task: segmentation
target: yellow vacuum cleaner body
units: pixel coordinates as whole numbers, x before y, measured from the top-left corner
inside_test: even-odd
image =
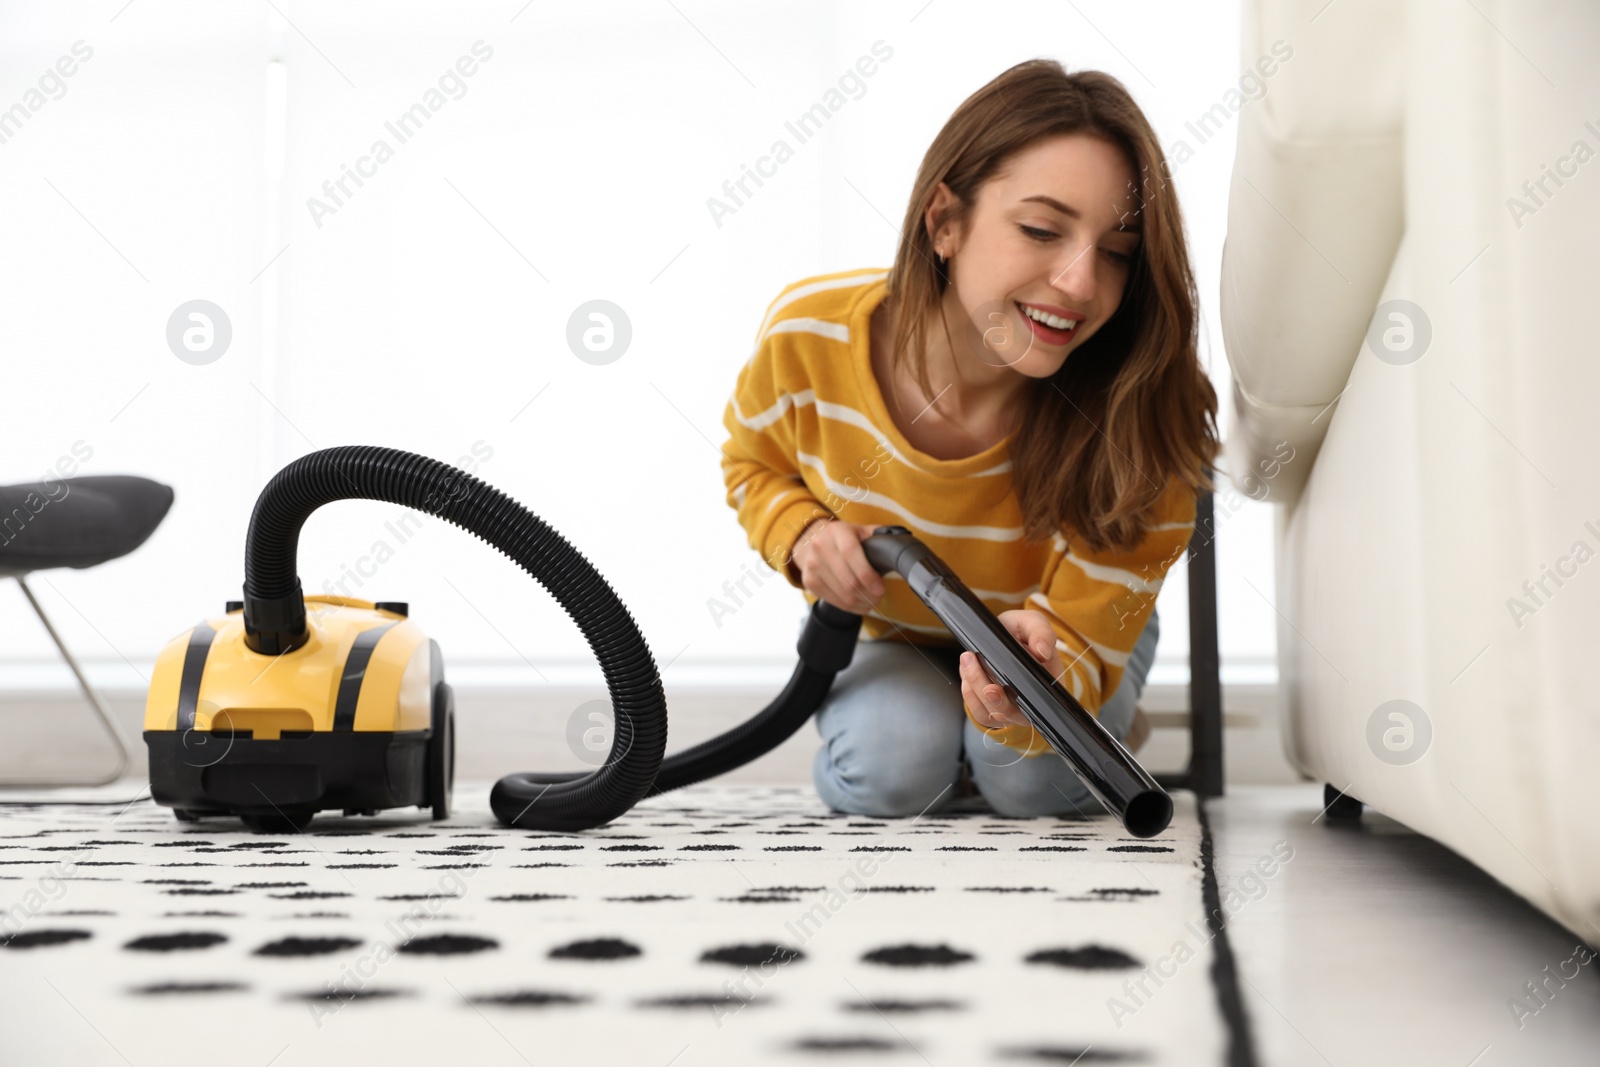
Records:
[[[238,815],[255,830],[302,829],[317,811],[333,809],[352,814],[409,806],[432,808],[436,819],[448,816],[454,764],[453,694],[445,681],[440,647],[407,617],[407,605],[316,595],[305,597],[307,630],[305,642],[279,656],[257,653],[246,644],[241,602],[230,602],[224,615],[207,619],[172,640],[158,656],[147,697],[144,737],[149,749],[152,798],[186,821],[210,815]]]

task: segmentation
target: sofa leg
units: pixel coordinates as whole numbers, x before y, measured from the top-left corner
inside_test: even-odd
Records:
[[[1347,820],[1360,819],[1364,804],[1355,797],[1345,794],[1330,784],[1324,784],[1324,808],[1329,819]]]

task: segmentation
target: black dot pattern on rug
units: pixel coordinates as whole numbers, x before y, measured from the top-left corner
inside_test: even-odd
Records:
[[[567,894],[532,893],[493,896],[488,899],[498,902],[537,902],[542,901],[572,899],[571,895]]]
[[[240,918],[240,913],[206,909],[202,910],[176,911],[163,913],[162,918]]]
[[[328,869],[335,870],[389,869],[397,867],[399,864],[389,863],[372,863],[367,863],[328,864]]]
[[[861,1036],[847,1037],[809,1037],[797,1039],[792,1045],[797,1051],[832,1053],[855,1052],[893,1052],[899,1047],[896,1043],[880,1038]]]
[[[512,992],[482,996],[471,998],[471,1003],[477,1005],[489,1005],[511,1007],[540,1007],[550,1005],[573,1005],[587,1003],[591,998],[587,996],[558,992],[539,990],[523,990]]]
[[[1068,1046],[1035,1046],[1000,1049],[998,1054],[1003,1058],[1029,1060],[1051,1063],[1076,1064],[1145,1062],[1149,1059],[1143,1052],[1109,1049],[1099,1046],[1076,1047]]]
[[[769,999],[757,996],[743,998],[731,993],[717,994],[689,994],[671,995],[641,999],[634,1002],[637,1007],[649,1008],[694,1009],[725,1007],[759,1006],[770,1003]]]
[[[497,940],[471,935],[439,934],[412,938],[398,946],[399,953],[415,955],[458,955],[475,953],[497,948],[499,944]]]
[[[909,1014],[963,1010],[967,1005],[956,1000],[940,999],[908,1000],[895,999],[857,1000],[845,1002],[842,1006],[844,1011],[871,1013],[880,1012],[886,1014]]]
[[[1107,847],[1107,852],[1132,853],[1169,853],[1173,851],[1171,847],[1139,844],[1126,844]]]
[[[613,960],[638,956],[642,954],[642,950],[630,942],[617,938],[597,938],[576,941],[554,948],[549,953],[549,957],[555,959],[600,960]]]
[[[1047,887],[1019,886],[973,886],[965,888],[967,892],[1018,893],[1046,893],[1053,891]]]
[[[299,957],[325,955],[363,944],[360,939],[345,937],[304,937],[290,936],[266,943],[257,948],[253,954],[258,956],[279,957]]]
[[[897,893],[910,893],[933,892],[936,888],[928,886],[887,885],[889,886],[868,886],[867,891],[872,892]]]
[[[1117,949],[1098,945],[1087,945],[1079,948],[1040,949],[1031,953],[1024,960],[1029,963],[1046,964],[1066,968],[1088,970],[1135,968],[1142,966],[1137,959]]]
[[[1084,847],[1078,846],[1050,845],[1045,845],[1043,846],[1025,846],[1018,849],[1022,852],[1083,852],[1088,850]]]
[[[292,995],[292,999],[316,1003],[328,1002],[347,1003],[354,1001],[377,1000],[385,1000],[412,995],[411,991],[385,987],[347,988],[328,988]]]
[[[22,950],[57,946],[88,939],[92,936],[90,931],[77,929],[42,929],[31,931],[22,931],[0,939],[0,947],[11,949]]]
[[[226,935],[213,932],[179,932],[169,934],[149,935],[132,940],[124,945],[126,950],[151,952],[165,952],[199,950],[211,947],[229,940]]]
[[[771,942],[730,945],[705,951],[700,957],[701,962],[721,963],[739,967],[758,967],[769,964],[786,964],[804,959],[805,955],[801,950]]]
[[[900,944],[871,950],[861,957],[864,962],[896,967],[948,966],[975,960],[973,954],[952,948],[946,944],[930,945]]]
[[[246,991],[250,986],[240,982],[220,981],[180,982],[174,981],[153,984],[137,987],[130,991],[137,995],[158,996],[192,994],[204,994]]]

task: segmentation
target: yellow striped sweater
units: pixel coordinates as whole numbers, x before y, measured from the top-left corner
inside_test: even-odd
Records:
[[[1168,569],[1187,546],[1195,518],[1195,493],[1172,480],[1147,523],[1145,540],[1131,551],[1092,552],[1063,526],[1049,541],[1031,542],[1023,538],[1023,515],[1010,478],[1009,438],[976,455],[949,460],[932,457],[910,445],[893,421],[870,360],[870,316],[886,294],[886,270],[865,269],[817,276],[787,286],[766,310],[753,353],[739,372],[723,418],[729,437],[722,448],[727,498],[755,551],[814,603],[791,559],[794,542],[809,520],[823,514],[861,525],[903,524],[954,570],[992,612],[1031,608],[1049,618],[1066,673],[1057,679],[1094,715],[1118,685]],[[954,647],[955,639],[897,574],[884,577],[886,593],[864,619],[861,640],[897,640]],[[1025,723],[990,731],[991,738],[1032,756],[1049,750],[1042,737]]]

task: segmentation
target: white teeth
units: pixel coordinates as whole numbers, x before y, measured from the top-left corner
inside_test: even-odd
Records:
[[[1065,331],[1071,331],[1075,326],[1077,320],[1067,319],[1047,313],[1026,305],[1019,305],[1024,314],[1029,317],[1053,328]]]

